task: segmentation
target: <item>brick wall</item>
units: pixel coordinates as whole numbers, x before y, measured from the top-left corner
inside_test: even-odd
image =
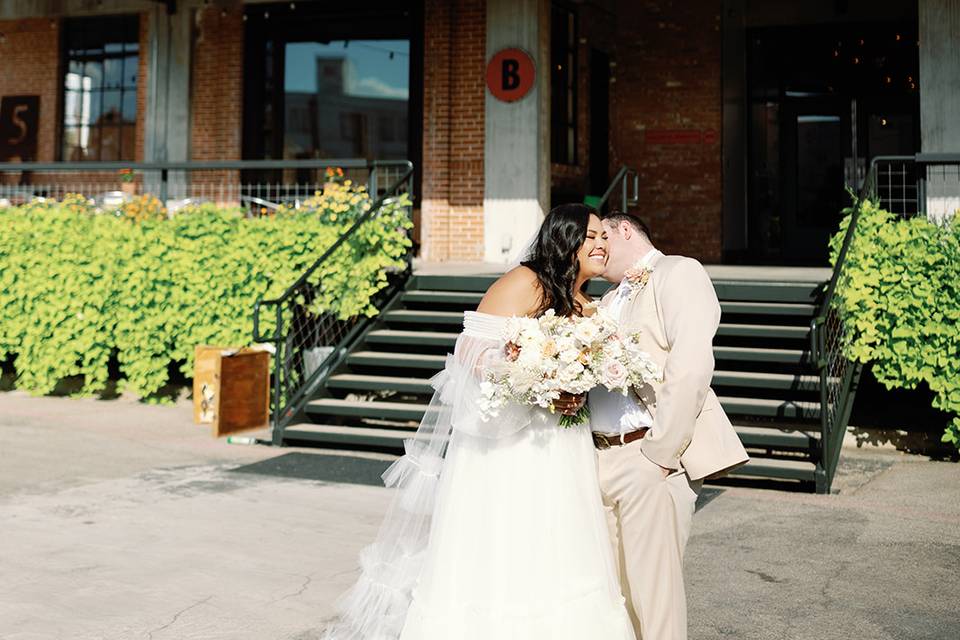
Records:
[[[190,160],[224,160],[241,159],[242,148],[243,62],[244,32],[242,4],[234,4],[230,6],[212,5],[198,10],[192,65],[190,153]],[[194,183],[216,184],[225,181],[236,182],[239,178],[238,172],[198,172],[191,177]]]
[[[615,82],[612,89],[611,128],[614,164],[624,163],[640,170],[640,203],[636,210],[651,225],[655,243],[667,253],[681,253],[711,262],[720,262],[722,248],[721,109],[721,3],[717,0],[666,1],[654,0],[642,3],[620,0],[616,4],[617,22]],[[676,143],[683,136],[699,134],[700,142]],[[666,131],[680,132],[669,140],[656,137]]]
[[[145,12],[140,14],[139,29],[139,47],[137,97],[137,104],[135,150],[135,160],[144,162],[146,112],[149,39],[149,14]]]
[[[56,150],[59,115],[58,107],[60,83],[59,62],[60,22],[49,18],[0,21],[0,31],[6,40],[0,44],[0,96],[25,95],[40,95],[40,104],[37,161],[52,161],[56,159]]]
[[[421,235],[423,241],[422,257],[430,261],[483,260],[484,130],[485,88],[484,84],[486,7],[484,0],[425,0],[423,177],[422,184]]]

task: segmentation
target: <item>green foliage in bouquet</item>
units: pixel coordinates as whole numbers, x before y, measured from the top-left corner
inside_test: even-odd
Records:
[[[52,392],[62,378],[82,375],[84,394],[94,394],[106,387],[110,357],[115,353],[122,373],[121,388],[149,399],[167,383],[169,366],[175,362],[186,376],[192,375],[195,344],[244,345],[251,341],[253,303],[259,298],[281,295],[370,205],[370,197],[356,189],[341,220],[331,220],[326,201],[319,195],[313,208],[281,212],[271,217],[245,218],[240,211],[205,205],[182,209],[171,220],[151,201],[138,202],[138,210],[101,213],[81,196],[67,196],[63,202],[37,202],[0,211],[0,360],[13,355],[18,387],[39,394]],[[365,224],[314,274],[320,290],[311,311],[335,313],[339,318],[376,314],[370,298],[387,284],[387,270],[403,267],[409,241],[408,197],[402,196]],[[275,317],[269,312],[262,319],[264,333],[273,332]]]
[[[935,393],[934,406],[957,415],[947,427],[943,440],[960,448],[960,223],[956,218],[944,225],[935,224],[923,217],[904,220],[879,208],[876,203],[865,200],[854,205],[860,208],[858,224],[847,258],[846,275],[840,282],[835,300],[850,338],[846,356],[862,363],[872,362],[875,377],[888,388],[914,388],[923,381]],[[831,242],[831,261],[835,262],[850,219],[852,207]]]

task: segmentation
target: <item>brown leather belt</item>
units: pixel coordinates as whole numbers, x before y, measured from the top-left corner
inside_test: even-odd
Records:
[[[612,447],[625,445],[643,438],[649,430],[648,426],[626,433],[622,435],[616,434],[606,434],[598,432],[592,432],[593,441],[596,448],[600,450],[608,449]]]

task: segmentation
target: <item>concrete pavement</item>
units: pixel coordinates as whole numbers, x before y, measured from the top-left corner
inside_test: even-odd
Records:
[[[319,638],[337,596],[356,578],[356,553],[374,536],[389,495],[384,488],[365,484],[390,460],[374,455],[352,458],[330,452],[233,445],[211,439],[204,428],[192,425],[189,405],[147,406],[125,399],[107,401],[31,397],[14,392],[0,394],[0,640],[94,639],[248,639],[304,640]],[[823,496],[736,487],[708,487],[701,498],[686,563],[691,639],[960,639],[955,595],[960,592],[960,465],[898,454],[850,450],[844,457],[837,495]]]

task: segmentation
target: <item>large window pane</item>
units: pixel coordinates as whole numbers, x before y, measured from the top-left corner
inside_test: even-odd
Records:
[[[134,160],[134,135],[126,133],[126,127],[134,130],[136,119],[136,92],[138,77],[138,57],[132,54],[138,50],[139,15],[87,18],[71,18],[64,21],[65,45],[63,67],[65,71],[63,85],[62,158],[69,161],[90,160]]]
[[[409,62],[410,48],[408,40],[340,40],[327,43],[311,42],[286,43],[285,50],[284,87],[285,93],[284,130],[284,158],[326,157],[331,158],[364,157],[382,159],[403,159],[408,153],[405,127],[409,97]]]

